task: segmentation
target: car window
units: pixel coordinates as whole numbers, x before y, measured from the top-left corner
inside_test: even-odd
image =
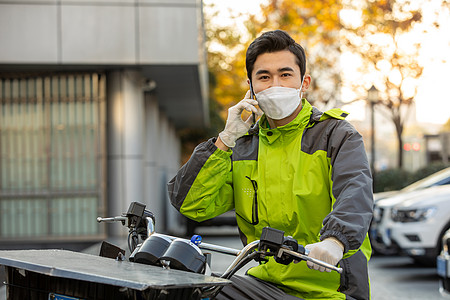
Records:
[[[431,186],[440,185],[450,184],[450,167],[445,169],[437,172],[408,186],[402,189],[402,191],[411,191],[429,187]]]
[[[438,182],[437,181],[434,185],[433,183],[434,187],[436,185],[445,185],[450,184],[450,177],[448,178],[447,178]]]

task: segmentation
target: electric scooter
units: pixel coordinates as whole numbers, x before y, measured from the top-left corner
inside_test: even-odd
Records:
[[[98,222],[120,222],[129,228],[128,245],[131,254],[129,258],[130,262],[159,266],[165,269],[175,269],[198,274],[210,275],[210,255],[209,251],[236,256],[234,260],[219,278],[229,279],[240,269],[253,260],[260,262],[273,256],[276,262],[286,265],[295,261],[310,261],[331,270],[341,273],[343,269],[308,256],[309,252],[293,238],[285,235],[283,231],[268,227],[263,228],[260,240],[253,241],[240,250],[202,242],[201,236],[195,235],[189,240],[163,234],[155,233],[155,216],[151,212],[146,210],[144,205],[137,202],[133,202],[126,213],[121,216],[106,218],[97,218]],[[205,287],[199,293],[200,299],[207,298],[213,298],[220,292],[224,285]],[[118,257],[122,257],[121,252],[117,252]],[[111,257],[115,256],[114,252]]]
[[[132,202],[127,211],[120,216],[106,218],[98,217],[97,222],[120,222],[128,228],[128,247],[131,253],[127,259],[123,249],[106,242],[101,243],[100,256],[58,249],[30,250],[0,250],[0,265],[5,266],[6,276],[7,299],[66,300],[86,300],[90,299],[101,300],[129,300],[184,299],[189,300],[214,299],[226,285],[231,284],[230,278],[240,269],[253,260],[261,262],[273,257],[277,263],[288,265],[294,261],[311,261],[328,269],[341,273],[342,269],[308,256],[308,251],[293,238],[285,235],[283,231],[268,227],[263,228],[260,239],[252,242],[239,250],[203,242],[201,236],[195,235],[189,240],[155,232],[155,215],[146,209],[145,205],[137,202]],[[221,275],[211,274],[211,251],[234,256],[234,260]]]

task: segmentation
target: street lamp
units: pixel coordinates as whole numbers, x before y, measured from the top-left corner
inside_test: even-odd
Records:
[[[373,185],[374,187],[375,179],[375,128],[374,107],[377,102],[378,102],[379,98],[379,92],[375,87],[373,84],[369,90],[368,89],[367,95],[367,99],[370,104],[371,112],[371,168],[373,181]]]

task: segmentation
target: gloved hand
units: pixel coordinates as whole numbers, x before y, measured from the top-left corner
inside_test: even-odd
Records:
[[[262,115],[262,111],[254,106],[259,104],[256,100],[250,99],[250,92],[248,91],[245,96],[245,98],[235,105],[228,109],[228,115],[226,125],[224,130],[220,134],[219,132],[219,137],[222,141],[227,147],[231,148],[235,146],[235,141],[240,137],[244,135],[249,130],[252,123],[252,115],[245,121],[242,119],[241,115],[244,109],[248,111],[248,112],[252,112],[259,116]]]
[[[305,248],[310,251],[308,256],[317,259],[321,260],[328,263],[332,265],[336,265],[342,259],[343,255],[344,247],[340,241],[333,237],[324,239],[323,241],[317,243],[306,245]],[[307,260],[307,266],[311,269],[318,270],[321,272],[325,271],[330,272],[332,271],[326,268],[313,263]]]

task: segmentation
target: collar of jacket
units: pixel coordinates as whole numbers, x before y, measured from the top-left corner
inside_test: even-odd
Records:
[[[259,121],[260,130],[259,133],[260,137],[265,138],[271,144],[277,140],[281,135],[285,135],[291,133],[295,133],[296,130],[303,129],[307,126],[310,121],[311,114],[313,109],[311,105],[307,100],[303,98],[302,101],[302,108],[296,118],[289,123],[285,125],[275,128],[269,128],[269,126],[266,115],[264,114]]]

